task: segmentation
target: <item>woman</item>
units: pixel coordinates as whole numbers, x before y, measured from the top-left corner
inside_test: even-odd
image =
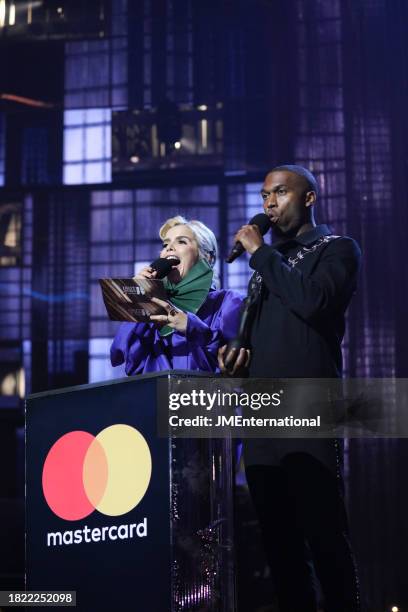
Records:
[[[163,241],[163,247],[159,257],[166,258],[178,258],[181,262],[174,266],[165,281],[165,286],[172,305],[158,299],[152,298],[167,310],[167,315],[151,315],[151,323],[122,323],[116,335],[111,348],[111,361],[114,366],[124,363],[127,375],[173,369],[197,370],[211,372],[218,372],[217,355],[218,348],[236,335],[239,323],[242,300],[236,292],[217,289],[213,269],[217,255],[217,244],[213,232],[200,221],[188,221],[179,215],[167,220],[160,230],[160,236]],[[157,272],[147,266],[136,275],[146,278],[155,279]]]

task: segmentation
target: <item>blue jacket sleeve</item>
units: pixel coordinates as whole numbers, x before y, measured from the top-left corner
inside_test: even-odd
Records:
[[[261,274],[266,287],[274,294],[279,297],[286,306],[296,314],[306,320],[310,320],[323,313],[328,313],[346,308],[355,289],[360,264],[361,252],[356,242],[348,237],[335,239],[327,245],[314,271],[308,277],[298,268],[289,266],[282,254],[269,245],[262,245],[252,256],[250,260],[250,266]]]
[[[120,325],[112,344],[110,352],[111,362],[114,367],[126,362],[126,372],[128,372],[130,362],[133,364],[139,364],[143,365],[147,356],[153,347],[155,335],[155,330],[153,324],[139,323],[135,323],[125,322]],[[134,372],[137,373],[138,369]]]
[[[220,347],[234,337],[238,330],[240,319],[241,309],[243,300],[239,294],[232,291],[226,291],[221,306],[209,324],[200,319],[196,314],[188,313],[188,319],[186,333],[186,338],[189,343],[198,345],[202,347],[209,347],[213,346]]]

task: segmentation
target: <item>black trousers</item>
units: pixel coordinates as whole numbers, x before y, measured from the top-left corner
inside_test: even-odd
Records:
[[[341,475],[335,474],[316,458],[306,453],[296,452],[287,455],[280,461],[280,465],[251,465],[246,468],[247,481],[260,524],[267,557],[273,575],[280,612],[316,612],[317,606],[312,562],[323,592],[325,612],[360,612],[359,586],[356,568],[348,537],[348,526],[341,485]]]

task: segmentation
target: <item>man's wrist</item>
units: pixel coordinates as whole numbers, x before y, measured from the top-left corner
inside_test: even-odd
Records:
[[[258,245],[254,245],[246,251],[252,256],[260,248],[264,245],[264,242],[262,242],[262,243]]]
[[[272,253],[278,253],[273,247],[267,244],[263,243],[251,256],[250,261],[249,259],[249,264],[252,269],[259,270],[270,258]]]

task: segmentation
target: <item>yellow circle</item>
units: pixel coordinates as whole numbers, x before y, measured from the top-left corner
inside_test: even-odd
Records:
[[[141,500],[146,492],[151,478],[152,464],[150,451],[147,442],[140,432],[134,428],[127,425],[118,424],[109,427],[101,431],[96,438],[102,446],[105,452],[108,466],[108,476],[105,491],[96,507],[101,513],[111,516],[118,516],[126,513],[133,509]]]

